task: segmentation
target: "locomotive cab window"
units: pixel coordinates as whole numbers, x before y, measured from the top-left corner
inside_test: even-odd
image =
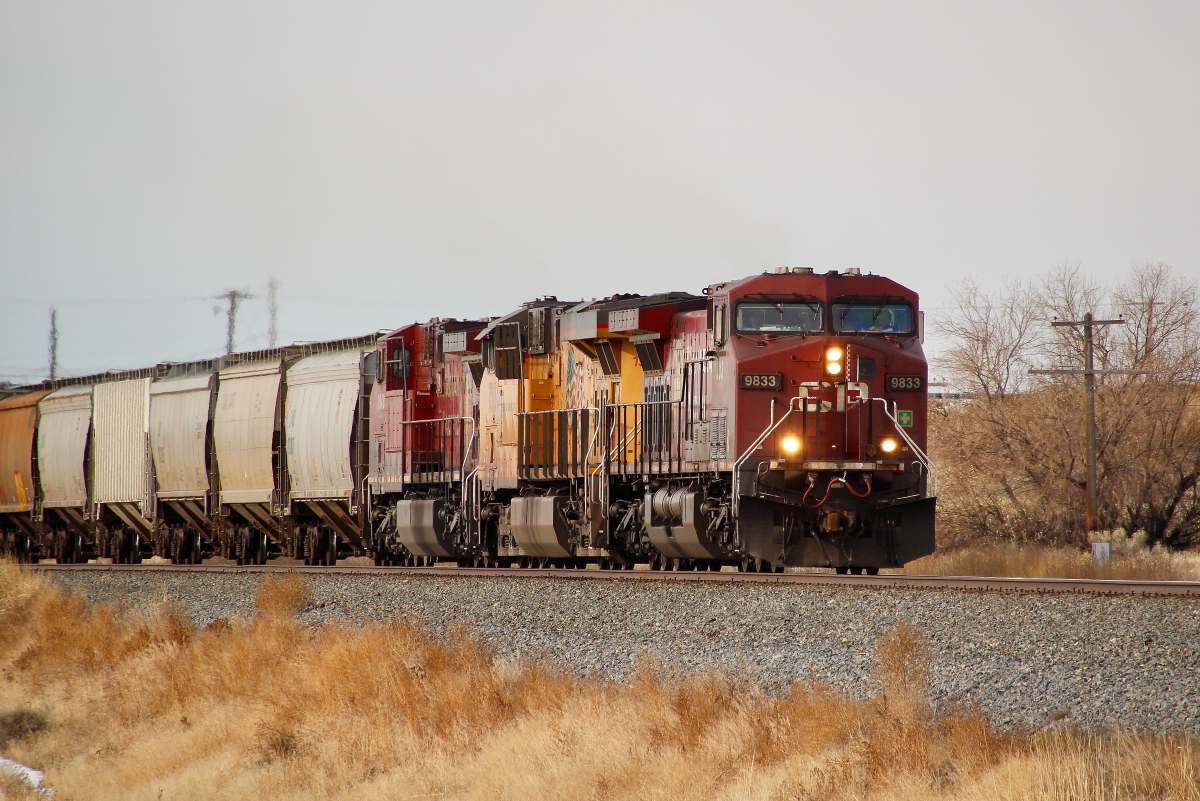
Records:
[[[911,334],[914,330],[914,315],[911,305],[896,303],[844,303],[835,303],[831,305],[833,329],[837,332],[896,334]]]
[[[748,333],[795,333],[821,331],[822,327],[822,313],[821,304],[814,302],[743,302],[736,306],[736,327],[739,332]]]

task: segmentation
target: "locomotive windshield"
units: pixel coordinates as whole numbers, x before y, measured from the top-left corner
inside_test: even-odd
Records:
[[[822,327],[822,311],[821,304],[817,302],[745,302],[738,304],[736,319],[738,331],[748,333],[788,333],[820,331]]]
[[[913,332],[913,310],[909,305],[896,303],[833,303],[832,308],[832,319],[834,330],[838,332],[851,332],[901,334],[909,334]]]

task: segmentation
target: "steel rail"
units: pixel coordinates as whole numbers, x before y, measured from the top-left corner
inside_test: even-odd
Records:
[[[242,566],[230,565],[185,565],[40,564],[28,566],[34,570],[94,572],[118,571],[207,574],[218,573],[233,575],[247,573],[356,574],[391,576],[534,578],[628,581],[671,581],[798,585],[838,588],[907,589],[933,591],[974,591],[1019,593],[1160,596],[1200,598],[1200,581],[1173,581],[909,575],[889,574],[872,576],[825,573],[762,573],[687,571],[615,570],[537,568],[505,568],[340,566],[316,567],[293,565]]]

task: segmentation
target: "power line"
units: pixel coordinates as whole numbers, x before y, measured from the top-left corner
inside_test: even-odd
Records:
[[[58,305],[131,304],[136,305],[145,304],[178,303],[211,299],[203,296],[191,296],[187,297],[149,298],[130,298],[126,297],[114,298],[57,298],[53,299],[37,298],[0,298],[0,305],[20,305],[39,306],[51,303]]]

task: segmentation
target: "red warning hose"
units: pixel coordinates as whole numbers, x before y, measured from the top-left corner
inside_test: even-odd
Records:
[[[871,494],[871,480],[870,476],[864,476],[864,482],[866,486],[866,490],[862,493],[856,492],[844,478],[838,479],[852,495],[858,498],[864,498]]]

